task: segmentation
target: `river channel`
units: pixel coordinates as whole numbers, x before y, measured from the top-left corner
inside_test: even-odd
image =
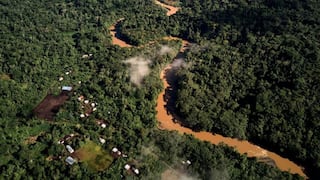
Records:
[[[173,71],[172,64],[168,64],[160,73],[160,77],[164,85],[164,88],[157,98],[157,104],[156,109],[157,113],[156,117],[159,123],[159,129],[173,131],[177,131],[181,134],[189,134],[200,140],[209,142],[216,145],[222,143],[234,148],[241,154],[245,154],[249,157],[255,157],[259,159],[271,159],[278,168],[283,171],[287,171],[291,173],[296,173],[306,178],[302,168],[293,162],[286,158],[284,158],[277,154],[262,148],[249,142],[227,137],[217,134],[213,134],[209,132],[199,131],[201,132],[196,132],[191,129],[182,126],[174,121],[174,117],[167,109],[167,101],[165,97],[166,90],[172,90],[173,86],[171,87],[169,83],[170,77],[168,74]],[[121,47],[133,47],[122,40],[117,38],[116,33],[116,25],[122,20],[121,18],[118,22],[109,28],[112,38],[112,43]],[[179,9],[162,3],[158,1],[154,1],[159,5],[169,10],[167,16],[175,14]],[[182,45],[180,51],[182,54],[186,49],[186,48],[189,43],[188,41],[182,40]],[[177,40],[180,38],[172,37],[165,37],[162,39],[169,40]]]

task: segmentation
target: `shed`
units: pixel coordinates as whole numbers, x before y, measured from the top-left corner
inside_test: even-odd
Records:
[[[72,89],[72,87],[70,86],[62,86],[62,90],[65,91],[71,91]]]
[[[75,158],[74,160],[71,156],[68,156],[65,161],[70,165],[74,164],[76,162]]]
[[[127,170],[128,170],[132,167],[128,164],[127,164],[123,167]]]
[[[103,145],[106,141],[106,140],[102,138],[99,138],[99,140]]]
[[[70,145],[66,145],[66,147],[69,152],[69,153],[73,153],[74,151],[74,150]]]

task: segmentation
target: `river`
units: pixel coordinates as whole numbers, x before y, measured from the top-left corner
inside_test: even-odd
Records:
[[[120,23],[123,19],[124,21],[124,18],[120,18],[122,19],[119,19],[116,23],[109,27],[109,29],[112,39],[112,44],[117,45],[121,47],[131,47],[131,45],[124,41],[118,38],[117,27],[118,23]]]
[[[155,0],[155,4],[159,5],[163,7],[168,10],[166,14],[168,16],[170,16],[176,13],[179,9],[178,7],[171,6],[163,3],[157,0]]]
[[[269,158],[273,160],[275,164],[279,169],[283,171],[287,171],[291,173],[296,173],[306,178],[307,177],[304,173],[302,168],[293,162],[286,158],[281,157],[277,154],[262,148],[247,141],[241,141],[237,139],[233,138],[225,137],[218,134],[213,134],[209,132],[196,132],[188,128],[182,126],[178,123],[174,123],[174,118],[166,108],[165,91],[174,88],[169,86],[168,80],[169,80],[167,75],[170,70],[172,70],[172,64],[168,64],[160,73],[160,77],[164,84],[164,88],[157,98],[157,104],[156,108],[157,114],[156,116],[159,123],[159,129],[173,131],[177,131],[181,134],[189,134],[200,140],[209,142],[216,145],[220,143],[223,143],[231,147],[234,147],[240,154],[245,154],[249,157],[265,158]],[[112,38],[112,43],[121,47],[133,47],[124,41],[117,38],[116,31],[116,24],[120,22],[124,19],[119,19],[116,23],[109,28]],[[155,3],[162,6],[169,10],[167,16],[174,14],[180,9],[162,3],[156,0]],[[176,37],[170,37],[164,37],[163,40],[182,40],[182,45],[180,50],[180,54],[184,52],[189,42]]]
[[[159,122],[159,129],[173,131],[173,130],[177,131],[182,134],[191,134],[196,138],[203,141],[207,141],[211,143],[216,145],[220,143],[223,143],[231,147],[234,147],[239,153],[243,154],[247,154],[248,157],[252,157],[263,158],[267,157],[273,160],[278,168],[284,171],[288,171],[291,173],[296,173],[304,177],[306,177],[301,167],[294,163],[288,159],[282,157],[277,154],[264,149],[247,141],[241,141],[237,139],[222,136],[218,134],[213,134],[209,132],[203,132],[205,131],[197,132],[193,131],[190,129],[182,126],[178,123],[175,123],[172,115],[167,111],[166,106],[166,102],[164,97],[166,88],[167,89],[173,88],[169,86],[168,81],[166,74],[172,68],[171,64],[165,68],[161,71],[160,76],[161,80],[163,81],[164,87],[163,91],[158,96],[156,109],[157,113],[157,119]]]

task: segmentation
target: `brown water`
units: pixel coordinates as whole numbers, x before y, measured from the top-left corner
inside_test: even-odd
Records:
[[[174,118],[165,107],[167,103],[165,100],[165,90],[171,88],[168,83],[168,80],[166,76],[166,72],[172,68],[170,64],[161,71],[160,76],[161,80],[163,81],[164,87],[163,91],[158,96],[156,109],[157,113],[156,117],[159,122],[159,129],[173,131],[173,130],[177,131],[182,134],[186,133],[192,135],[199,140],[211,142],[211,143],[216,145],[220,143],[223,143],[231,147],[234,147],[240,154],[245,154],[249,157],[268,158],[272,159],[280,170],[287,171],[291,173],[296,173],[306,178],[302,168],[288,159],[282,157],[272,152],[266,150],[262,148],[247,141],[241,141],[237,139],[222,136],[218,134],[213,135],[212,133],[202,131],[200,132],[195,132],[188,128],[184,127],[179,124],[174,122]],[[116,30],[115,26],[123,19],[120,19],[112,26],[108,29],[111,31],[112,39],[112,43],[121,47],[132,47],[131,45],[121,40],[116,37]],[[167,17],[175,13],[180,9],[162,3],[156,0],[155,3],[168,9]],[[179,52],[184,52],[188,44],[190,44],[188,41],[182,40],[182,46]],[[168,40],[181,40],[180,38],[168,36],[161,39]]]
[[[109,27],[110,33],[112,37],[112,44],[117,45],[121,47],[131,47],[131,45],[122,40],[118,38],[117,39],[116,33],[117,35],[116,26],[116,25],[122,21],[124,19],[122,18],[120,19],[116,22],[116,23]]]
[[[262,148],[247,141],[241,141],[237,139],[222,136],[218,134],[213,135],[212,133],[202,131],[200,132],[195,132],[188,128],[184,127],[179,124],[174,122],[173,116],[167,111],[166,106],[166,102],[164,98],[165,93],[165,89],[169,88],[173,88],[168,85],[168,80],[166,76],[166,72],[172,68],[171,65],[169,65],[161,71],[160,76],[163,82],[164,86],[164,90],[158,96],[156,109],[157,111],[157,119],[159,122],[159,129],[173,131],[173,130],[177,131],[182,134],[184,133],[193,135],[196,138],[203,141],[207,141],[212,143],[216,145],[220,143],[224,143],[231,147],[234,147],[239,153],[243,154],[247,154],[248,157],[268,157],[272,159],[280,170],[287,171],[291,173],[296,173],[304,177],[307,177],[303,172],[302,168],[288,159],[282,157],[272,152],[266,150]]]
[[[155,0],[155,4],[159,5],[167,9],[168,11],[166,15],[169,16],[170,16],[176,13],[179,9],[178,7],[171,6],[163,3],[157,0]]]

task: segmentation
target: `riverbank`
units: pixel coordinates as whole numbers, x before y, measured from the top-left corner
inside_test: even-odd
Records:
[[[275,163],[278,168],[283,171],[287,171],[291,173],[296,173],[306,178],[306,176],[303,171],[303,169],[293,162],[274,153],[266,150],[262,148],[247,141],[242,141],[235,139],[222,136],[218,134],[213,134],[209,132],[203,132],[205,131],[197,132],[193,131],[190,129],[182,126],[178,123],[174,123],[175,119],[171,113],[166,109],[167,103],[165,98],[165,93],[166,89],[172,89],[168,82],[168,78],[167,73],[172,69],[172,65],[170,64],[162,70],[160,74],[160,77],[164,84],[164,88],[162,92],[158,96],[156,109],[157,113],[157,119],[159,122],[159,129],[173,131],[177,131],[181,134],[188,134],[192,135],[196,138],[203,141],[207,141],[213,144],[218,145],[219,143],[223,143],[227,145],[236,149],[240,154],[245,154],[249,157],[265,158],[268,157],[272,159]]]
[[[176,14],[176,12],[180,9],[177,7],[171,6],[163,3],[159,1],[155,0],[155,4],[159,5],[164,8],[168,10],[169,11],[165,14],[168,16],[172,16],[170,15]]]
[[[213,135],[212,133],[203,131],[199,132],[192,131],[191,129],[184,127],[177,123],[175,123],[176,120],[172,114],[168,108],[167,110],[168,97],[171,97],[165,92],[172,91],[174,87],[171,87],[169,83],[170,80],[168,75],[171,71],[172,74],[172,64],[168,64],[160,73],[160,77],[164,85],[164,88],[157,98],[157,104],[156,109],[157,113],[156,117],[159,123],[158,128],[162,130],[177,131],[181,134],[185,134],[184,133],[192,135],[196,138],[203,141],[207,141],[213,144],[218,145],[219,143],[223,143],[231,147],[234,147],[240,154],[245,154],[249,157],[255,157],[263,159],[267,159],[268,158],[272,159],[278,168],[283,171],[287,171],[291,173],[296,173],[306,178],[302,168],[288,159],[282,157],[272,152],[266,150],[262,148],[247,141],[242,141],[235,139],[222,136],[218,134]],[[116,34],[117,32],[116,25],[124,19],[119,19],[114,25],[109,28],[112,36],[112,43],[121,47],[134,47],[117,38]],[[184,40],[176,37],[169,36],[161,38],[164,40],[182,40],[182,45],[179,54],[183,53],[186,49],[190,42]],[[167,16],[170,16],[178,11],[168,11]],[[163,6],[164,4],[157,1],[154,2],[159,5]],[[154,41],[147,43],[147,44],[155,42]]]
[[[132,47],[131,45],[124,41],[120,39],[119,38],[117,29],[117,25],[123,20],[125,19],[123,18],[120,19],[115,23],[111,26],[110,25],[109,29],[112,39],[112,44],[117,45],[123,48],[128,47]]]

